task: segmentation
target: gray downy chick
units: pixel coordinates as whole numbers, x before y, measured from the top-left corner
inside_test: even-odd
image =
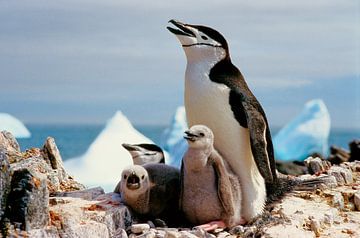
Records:
[[[123,143],[122,146],[129,152],[132,157],[133,161],[135,165],[141,165],[149,163],[165,163],[165,160],[163,150],[158,146],[154,144],[145,144],[147,143],[141,144],[129,144]]]
[[[177,168],[163,164],[157,163],[150,163],[142,166],[138,165],[133,165],[128,167],[123,170],[121,180],[113,191],[121,194],[122,201],[134,211],[140,218],[147,219],[160,219],[165,221],[169,225],[176,224],[178,217],[174,216],[179,210],[180,180],[179,170]]]
[[[213,145],[214,137],[212,132],[208,127],[201,125],[194,125],[186,132],[184,138],[188,141],[189,147],[183,158],[181,173],[181,185],[180,208],[184,213],[185,217],[192,223],[206,230],[213,230],[217,228],[231,228],[244,222],[241,216],[241,189],[239,179],[219,153],[214,149]]]

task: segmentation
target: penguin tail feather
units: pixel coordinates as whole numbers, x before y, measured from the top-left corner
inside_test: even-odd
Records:
[[[294,177],[285,176],[283,177],[279,177],[275,182],[270,184],[266,184],[267,194],[267,203],[271,203],[277,201],[281,199],[286,195],[292,193],[303,191],[313,191],[323,185],[323,184],[327,182],[322,178],[301,179]]]

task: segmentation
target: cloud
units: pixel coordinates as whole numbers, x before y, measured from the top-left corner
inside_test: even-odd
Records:
[[[302,90],[305,95],[311,85],[331,84],[335,78],[359,75],[359,2],[355,0],[343,1],[337,0],[301,1],[293,2],[282,0],[260,1],[244,1],[228,0],[215,2],[182,0],[183,1],[145,1],[140,4],[136,1],[116,0],[67,0],[55,1],[35,0],[23,1],[0,1],[0,61],[2,88],[1,101],[10,105],[23,101],[34,104],[26,104],[33,106],[43,101],[50,103],[63,104],[62,108],[70,107],[74,104],[89,103],[88,110],[96,111],[100,104],[110,110],[120,104],[129,109],[134,105],[141,107],[151,107],[152,103],[156,103],[170,110],[171,106],[176,107],[182,100],[182,93],[185,57],[176,39],[165,28],[169,19],[175,18],[189,22],[209,25],[221,31],[229,42],[233,61],[242,71],[250,86],[260,93],[260,97],[270,101],[277,105],[279,101],[272,101],[270,90]],[[359,100],[355,94],[349,93],[349,100]],[[306,97],[292,102],[302,105]],[[13,110],[22,111],[21,102]],[[338,95],[326,103],[334,104]],[[134,118],[141,120],[139,116],[131,110]],[[152,99],[160,96],[161,100]]]

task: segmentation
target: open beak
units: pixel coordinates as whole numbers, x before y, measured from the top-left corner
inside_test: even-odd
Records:
[[[184,138],[189,141],[193,142],[197,140],[196,139],[198,136],[197,135],[192,133],[188,130],[183,133],[185,133]]]
[[[134,146],[130,144],[123,143],[122,145],[126,150],[131,151],[138,151],[139,150],[137,146]]]
[[[182,23],[173,19],[168,22],[172,24],[177,28],[173,28],[168,26],[167,29],[171,32],[176,35],[181,35],[191,37],[195,37],[196,39],[196,35],[188,28],[187,24]]]
[[[132,190],[138,189],[140,186],[140,179],[135,173],[134,171],[132,174],[128,176],[126,185],[127,187],[128,188]]]

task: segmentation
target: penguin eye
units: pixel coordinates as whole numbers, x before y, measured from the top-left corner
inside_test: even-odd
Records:
[[[145,176],[143,174],[141,177],[142,181],[143,180]]]
[[[127,177],[127,175],[124,175],[123,178],[126,179]]]
[[[208,36],[207,38],[205,35],[203,35],[200,37],[204,40],[208,40]]]
[[[203,137],[206,135],[204,133],[200,133],[200,136]]]

